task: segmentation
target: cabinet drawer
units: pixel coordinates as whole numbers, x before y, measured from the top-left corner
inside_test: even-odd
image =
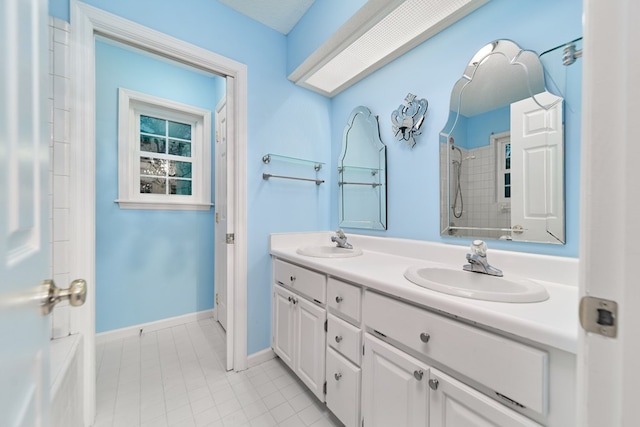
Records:
[[[366,291],[364,301],[364,319],[365,325],[385,335],[389,338],[488,387],[496,392],[497,396],[507,401],[514,401],[546,416],[548,404],[548,353],[432,312],[372,292]]]
[[[327,382],[327,389],[326,402],[327,406],[340,420],[347,427],[356,427],[360,425],[360,397],[361,369],[353,365],[343,357],[330,348],[327,348],[326,364]]]
[[[359,324],[361,320],[361,288],[357,286],[349,284],[333,278],[329,278],[328,281],[327,291],[328,305],[332,311],[342,317],[344,317],[353,322]]]
[[[362,344],[362,335],[360,329],[328,313],[328,325],[327,340],[328,344],[346,357],[358,366],[361,364]]]
[[[321,304],[326,303],[326,277],[322,274],[291,264],[275,258],[273,265],[274,271],[274,278],[276,282],[294,289],[298,292]]]

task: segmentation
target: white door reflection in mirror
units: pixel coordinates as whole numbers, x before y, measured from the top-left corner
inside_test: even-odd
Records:
[[[511,223],[513,228],[512,239],[520,241],[547,241],[555,239],[559,243],[564,243],[564,203],[563,168],[564,159],[563,148],[563,99],[548,92],[543,92],[536,95],[511,104],[511,160],[512,164],[511,183]]]

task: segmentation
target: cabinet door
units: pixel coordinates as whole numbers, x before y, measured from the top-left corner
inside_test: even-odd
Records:
[[[273,309],[273,350],[288,366],[294,369],[293,361],[294,341],[294,306],[293,302],[294,294],[275,284],[274,288]]]
[[[362,390],[363,399],[362,403],[364,423],[366,427],[386,427],[393,426],[416,427],[424,427],[428,426],[429,408],[429,391],[428,382],[430,369],[427,365],[366,333],[365,340],[365,351],[362,372],[363,379]]]
[[[326,358],[326,376],[327,387],[326,402],[327,406],[340,420],[347,427],[358,427],[360,424],[360,397],[361,369],[354,365],[337,352],[328,347]]]
[[[540,427],[540,425],[507,407],[495,401],[466,385],[432,368],[429,377],[432,388],[430,395],[430,427]]]
[[[324,402],[324,393],[323,388],[325,376],[325,362],[326,332],[324,328],[326,317],[326,310],[317,306],[306,300],[300,297],[296,297],[295,308],[296,329],[294,330],[296,347],[295,356],[294,370],[299,377],[320,400]]]

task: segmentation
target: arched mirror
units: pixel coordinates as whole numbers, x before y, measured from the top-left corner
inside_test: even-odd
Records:
[[[481,48],[469,62],[462,76],[453,87],[448,121],[440,134],[441,234],[451,236],[565,244],[564,198],[563,99],[546,91],[543,66],[535,52],[521,49],[517,44],[509,40],[497,40]]]
[[[359,106],[352,111],[344,130],[342,150],[338,163],[339,179],[339,227],[374,229],[386,229],[387,225],[386,202],[386,147],[380,139],[378,120],[367,107]]]

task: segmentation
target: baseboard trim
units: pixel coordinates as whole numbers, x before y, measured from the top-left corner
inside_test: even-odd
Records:
[[[142,328],[143,333],[151,332],[167,328],[176,326],[195,321],[214,317],[214,309],[210,309],[197,312],[146,323],[140,324],[96,334],[96,345],[102,344],[116,340],[139,335]]]
[[[247,357],[247,368],[251,368],[274,358],[275,354],[271,348],[268,348],[261,351],[252,354]]]

